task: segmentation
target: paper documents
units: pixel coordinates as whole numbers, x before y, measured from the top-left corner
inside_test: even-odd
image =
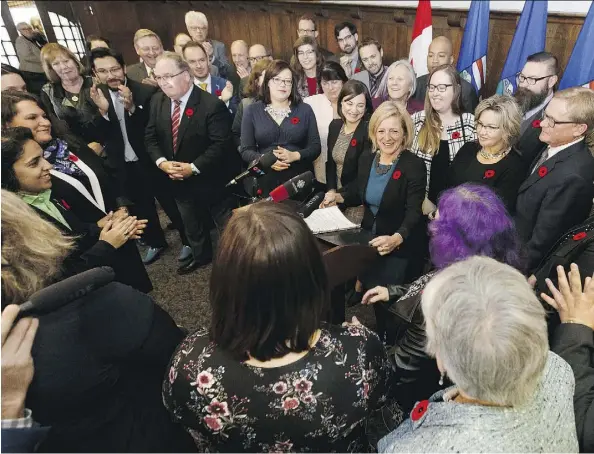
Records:
[[[353,223],[347,219],[337,206],[333,206],[333,207],[318,209],[305,219],[306,224],[314,234],[327,233],[357,228],[360,226]]]

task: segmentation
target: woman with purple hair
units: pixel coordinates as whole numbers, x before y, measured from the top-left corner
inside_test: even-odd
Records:
[[[361,304],[376,304],[377,313],[383,316],[377,317],[379,334],[390,344],[394,344],[390,354],[397,372],[398,381],[395,386],[397,397],[405,412],[417,401],[432,395],[443,383],[434,360],[425,353],[426,336],[420,302],[423,289],[436,272],[454,263],[475,255],[486,256],[521,270],[523,266],[520,251],[520,243],[514,224],[503,203],[493,190],[483,185],[473,184],[464,184],[444,191],[439,200],[436,216],[429,224],[429,251],[434,270],[416,280],[408,287],[396,285],[378,286],[366,292]]]

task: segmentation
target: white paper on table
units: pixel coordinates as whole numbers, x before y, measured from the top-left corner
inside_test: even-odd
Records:
[[[360,227],[361,226],[353,223],[347,219],[337,206],[332,207],[317,209],[309,216],[304,220],[310,229],[314,234],[328,233],[338,231],[352,229]]]

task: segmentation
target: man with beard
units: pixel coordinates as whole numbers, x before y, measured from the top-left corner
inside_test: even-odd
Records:
[[[358,44],[358,34],[356,26],[349,22],[343,22],[336,25],[334,31],[337,42],[343,54],[340,58],[340,63],[349,78],[364,69],[361,61],[359,57]]]
[[[146,150],[144,142],[144,132],[149,119],[150,100],[157,89],[149,85],[135,81],[127,77],[123,55],[112,49],[98,48],[91,51],[90,62],[94,75],[102,85],[99,85],[98,98],[102,110],[108,112],[105,118],[119,127],[112,128],[106,147],[106,155],[110,166],[116,170],[119,182],[123,184],[126,192],[134,204],[133,208],[139,218],[149,220],[142,239],[149,247],[143,261],[147,265],[158,259],[167,246],[165,236],[160,224],[154,201],[155,195],[175,227],[179,230],[183,245],[179,258],[180,262],[191,258],[191,250],[186,239],[180,214],[170,190],[168,178],[155,167]]]
[[[547,52],[539,52],[529,56],[522,70],[517,76],[517,89],[514,96],[524,114],[517,148],[527,164],[531,163],[538,154],[546,145],[538,139],[541,133],[540,120],[543,112],[554,95],[554,87],[558,80],[558,62],[556,57]]]
[[[366,38],[358,45],[358,51],[359,57],[365,69],[366,70],[355,73],[352,77],[352,79],[361,81],[366,85],[369,90],[372,99],[378,98],[383,101],[388,98],[387,87],[387,67],[383,65],[383,50],[379,42],[372,38]]]

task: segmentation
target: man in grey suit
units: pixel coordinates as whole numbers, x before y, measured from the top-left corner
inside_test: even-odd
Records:
[[[434,68],[445,64],[450,65],[454,65],[453,48],[451,41],[446,36],[438,36],[432,40],[428,51],[427,60],[427,66],[430,72]],[[463,112],[474,113],[479,101],[478,96],[472,84],[461,78],[461,101]],[[417,78],[417,89],[411,98],[424,102],[428,83],[428,73]]]
[[[387,68],[383,63],[383,50],[379,42],[372,38],[364,38],[358,46],[359,57],[365,70],[353,74],[352,79],[361,81],[368,87],[372,99],[377,98],[384,100],[388,98],[387,89]]]
[[[156,33],[148,29],[139,29],[134,36],[134,46],[138,55],[143,61],[127,67],[127,77],[133,80],[156,87],[159,87],[154,77],[154,70],[157,59],[164,51],[161,39]]]
[[[192,40],[202,44],[209,56],[211,65],[218,67],[220,76],[224,78],[228,78],[229,73],[232,69],[226,55],[226,49],[224,43],[216,40],[207,40],[208,32],[208,21],[206,17],[203,13],[195,11],[188,11],[185,16],[185,23]]]
[[[21,35],[16,38],[15,43],[15,50],[19,60],[19,69],[28,86],[29,91],[39,94],[42,87],[47,81],[41,62],[40,53],[40,49],[47,42],[44,37],[39,34],[26,22],[21,22],[16,26]]]

